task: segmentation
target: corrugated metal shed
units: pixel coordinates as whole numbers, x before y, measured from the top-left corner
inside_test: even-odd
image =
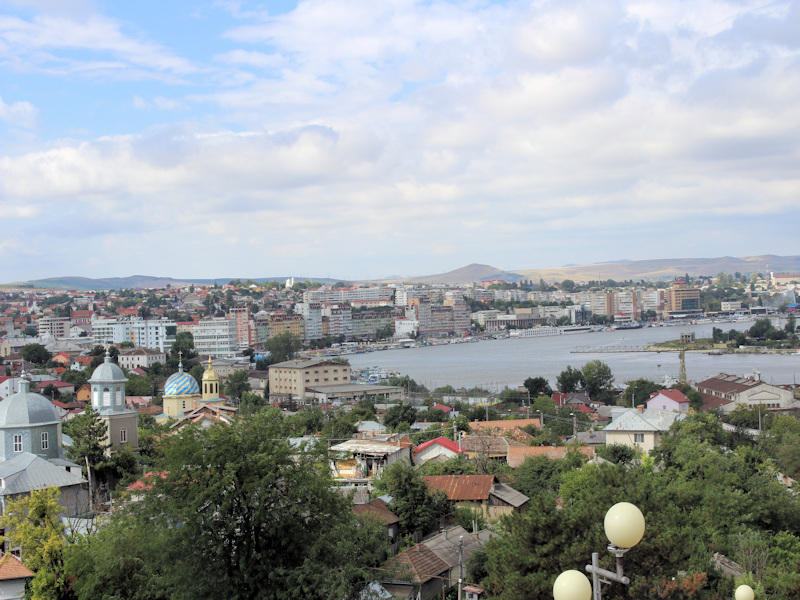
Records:
[[[495,479],[494,475],[442,475],[440,476],[430,476],[424,477],[425,483],[431,488],[435,490],[445,492],[449,500],[454,501],[480,501],[487,500]]]
[[[518,508],[522,506],[530,500],[530,498],[514,489],[502,483],[496,483],[491,490],[491,494],[515,508]]]
[[[385,565],[383,569],[384,573],[388,571],[394,571],[397,579],[403,579],[408,576],[413,583],[423,583],[435,577],[440,576],[447,572],[450,566],[439,558],[434,552],[421,543],[399,554]]]

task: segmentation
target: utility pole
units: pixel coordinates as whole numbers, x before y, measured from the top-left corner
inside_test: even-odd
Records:
[[[463,547],[464,543],[463,536],[459,536],[459,568],[458,591],[458,600],[462,600],[462,592],[463,570]]]
[[[572,413],[573,425],[573,437],[577,435],[577,417],[575,413]]]

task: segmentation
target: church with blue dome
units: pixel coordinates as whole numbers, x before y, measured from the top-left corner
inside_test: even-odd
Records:
[[[160,422],[164,422],[170,419],[181,419],[186,412],[196,409],[204,404],[224,402],[220,397],[220,379],[213,367],[210,356],[202,378],[202,387],[192,375],[184,371],[182,361],[179,365],[178,371],[169,377],[165,383],[163,399],[163,406],[164,412],[155,419]]]

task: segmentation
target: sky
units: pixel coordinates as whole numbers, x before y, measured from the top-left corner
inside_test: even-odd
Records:
[[[236,1],[0,0],[0,282],[63,276],[110,277],[136,274],[190,278],[294,276],[364,279],[436,274],[478,262],[510,271],[630,259],[797,254],[800,219],[800,1],[648,0],[458,1],[370,0]]]

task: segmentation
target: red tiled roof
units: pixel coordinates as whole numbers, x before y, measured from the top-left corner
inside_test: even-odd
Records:
[[[399,523],[399,518],[391,511],[383,500],[379,499],[375,499],[365,504],[357,504],[353,506],[353,511],[358,515],[374,515],[387,525]]]
[[[428,447],[434,444],[440,445],[456,453],[460,453],[463,452],[459,449],[459,445],[455,442],[443,436],[430,440],[418,446],[419,447],[415,450],[415,454]]]
[[[703,400],[702,409],[705,411],[709,411],[730,403],[734,401],[733,400],[701,392],[700,394]]]
[[[451,412],[452,408],[448,406],[441,404],[436,403],[438,404],[433,405],[431,409],[437,409],[441,410],[446,413]]]
[[[449,501],[480,501],[487,500],[495,479],[494,475],[442,475],[440,476],[428,476],[424,477],[425,483],[431,488],[436,491],[441,491],[446,493]]]
[[[687,403],[691,401],[679,390],[673,389],[664,389],[652,393],[650,397],[652,398],[659,394],[667,397],[676,402],[681,403]]]
[[[151,472],[146,473],[143,477],[127,487],[128,491],[148,490],[152,488],[153,484],[152,482],[156,476],[160,477],[162,479],[166,479],[168,472],[166,471],[158,472]]]
[[[29,569],[17,558],[8,552],[0,560],[0,581],[28,578],[32,578],[35,574]]]

